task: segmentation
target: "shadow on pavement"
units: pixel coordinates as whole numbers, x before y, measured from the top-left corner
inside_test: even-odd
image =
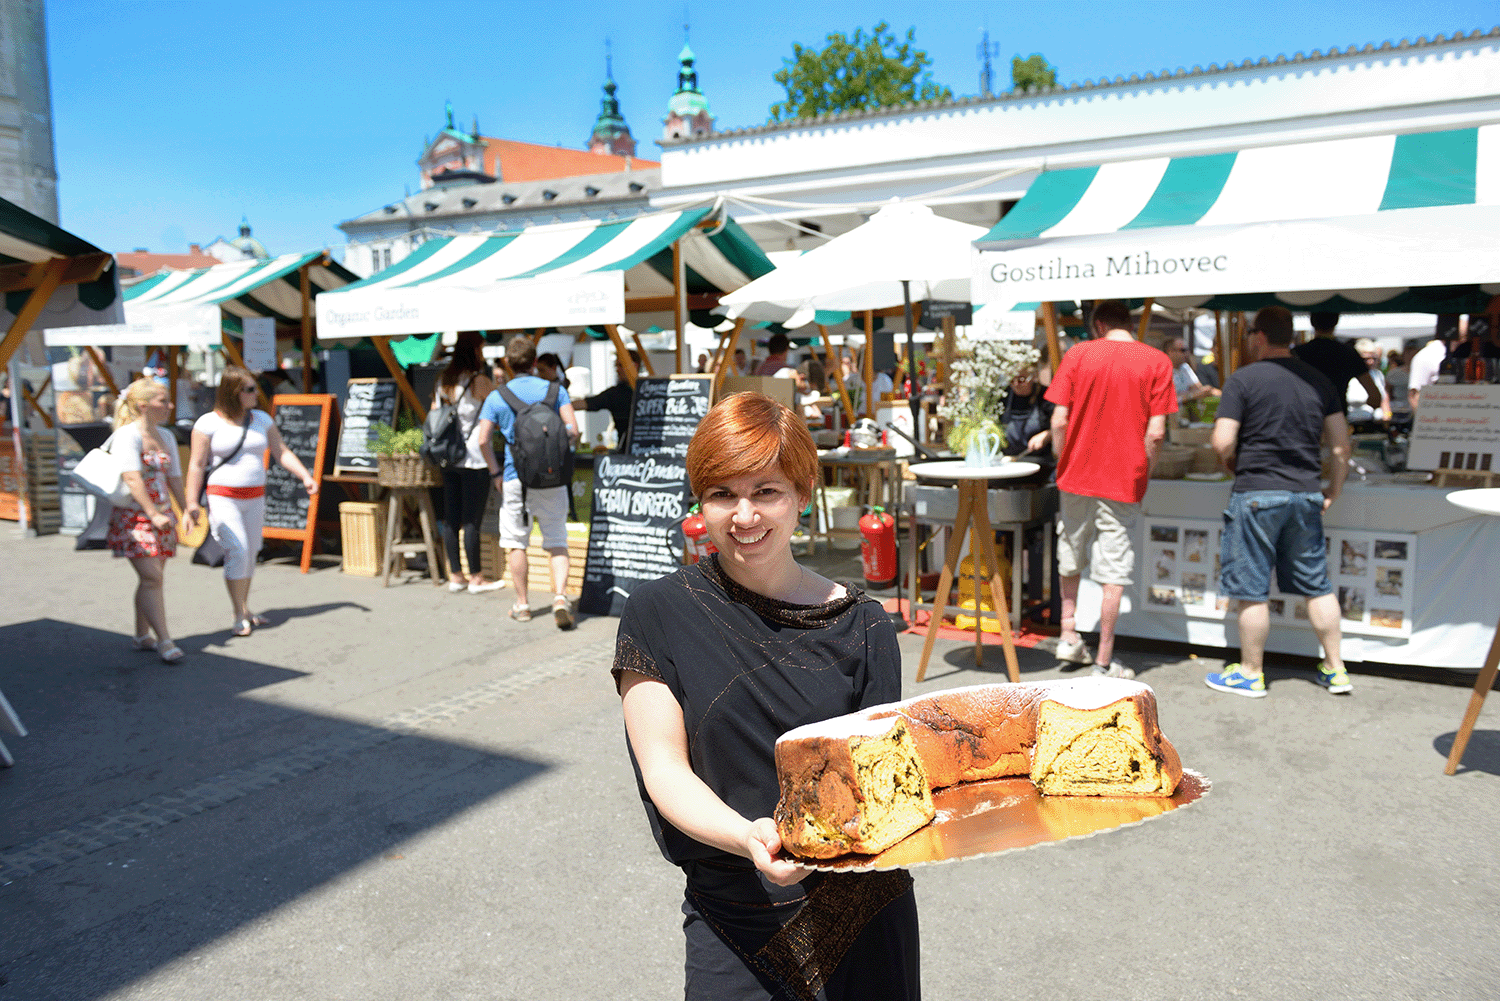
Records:
[[[1476,729],[1472,731],[1456,775],[1477,771],[1500,775],[1500,731]],[[1433,747],[1445,761],[1452,750],[1457,730],[1439,735],[1433,741]]]
[[[249,691],[304,676],[300,672],[203,650],[170,667],[150,653],[132,651],[127,636],[49,619],[0,626],[0,685],[31,733],[11,742],[17,767],[0,771],[0,994],[9,999],[82,1001],[103,997],[359,868],[401,858],[399,845],[546,771],[551,766],[458,743],[243,697]]]

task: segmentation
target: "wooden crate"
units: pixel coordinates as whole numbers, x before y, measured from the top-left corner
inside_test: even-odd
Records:
[[[346,502],[339,503],[339,509],[342,544],[342,570],[347,574],[371,577],[382,576],[385,551],[385,535],[388,512],[387,502]]]

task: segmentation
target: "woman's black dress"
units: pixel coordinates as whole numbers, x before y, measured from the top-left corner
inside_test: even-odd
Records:
[[[637,588],[623,608],[613,675],[627,669],[666,683],[683,710],[691,768],[725,803],[749,819],[771,816],[778,799],[773,743],[785,730],[900,698],[900,657],[894,628],[880,604],[852,587],[845,597],[816,606],[789,605],[748,591],[727,577],[714,557]],[[814,874],[796,886],[780,887],[766,881],[748,860],[689,838],[663,818],[647,794],[632,750],[631,757],[646,814],[662,853],[686,874],[687,998],[908,999],[919,998],[918,929],[911,879],[904,871],[862,874]]]

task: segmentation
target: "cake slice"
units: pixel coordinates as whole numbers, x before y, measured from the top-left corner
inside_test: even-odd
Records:
[[[1126,680],[1101,678],[1049,686],[1037,709],[1035,740],[1029,778],[1043,795],[1088,796],[1171,796],[1183,772],[1177,753],[1158,728],[1154,701],[1147,686]]]
[[[935,814],[930,786],[905,719],[892,711],[870,718],[838,718],[797,728],[779,738],[774,752],[782,791],[775,818],[784,847],[798,856],[827,859],[846,854],[877,854],[930,822]]]

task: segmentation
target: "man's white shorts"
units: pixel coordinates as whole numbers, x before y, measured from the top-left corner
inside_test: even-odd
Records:
[[[567,548],[568,543],[566,521],[568,506],[567,486],[525,490],[525,505],[523,509],[523,489],[519,479],[508,479],[503,482],[502,501],[499,520],[500,546],[505,549],[527,549],[531,533],[531,524],[527,513],[540,524],[543,549]]]
[[[1058,574],[1065,577],[1080,575],[1090,564],[1090,548],[1096,537],[1098,541],[1098,560],[1091,568],[1091,577],[1099,584],[1128,585],[1132,583],[1135,560],[1133,537],[1141,505],[1067,493],[1060,490],[1060,517],[1058,529],[1057,552]]]

